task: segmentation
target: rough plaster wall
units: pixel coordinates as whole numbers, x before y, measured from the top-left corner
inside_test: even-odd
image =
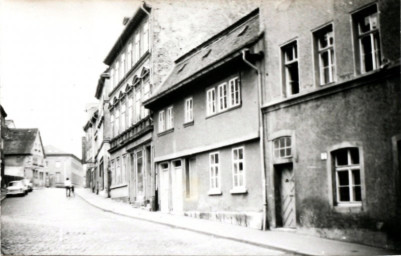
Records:
[[[153,35],[153,42],[155,47],[153,49],[153,55],[154,86],[157,87],[165,78],[169,73],[173,66],[176,59],[182,55],[233,23],[260,5],[258,0],[194,0],[178,1],[152,0],[148,2],[152,7],[152,11],[154,16]]]

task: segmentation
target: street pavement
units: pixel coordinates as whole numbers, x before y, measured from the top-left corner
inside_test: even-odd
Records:
[[[13,197],[4,199],[1,204],[1,250],[3,255],[277,255],[284,254],[284,251],[270,249],[181,229],[130,218],[103,211],[90,205],[79,197],[66,198],[64,189],[45,188],[40,190],[36,190],[24,197]]]

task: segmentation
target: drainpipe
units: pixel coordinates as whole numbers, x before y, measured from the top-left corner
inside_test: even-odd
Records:
[[[263,199],[263,217],[262,230],[266,230],[266,222],[267,208],[266,185],[266,176],[264,160],[264,154],[265,156],[264,147],[264,135],[261,106],[262,102],[262,73],[259,69],[259,68],[254,65],[246,59],[246,52],[250,52],[248,48],[242,50],[242,58],[245,63],[257,72],[258,76],[258,86],[257,84],[258,90],[257,88],[258,96],[258,121],[260,140],[260,151],[261,171],[262,177]]]

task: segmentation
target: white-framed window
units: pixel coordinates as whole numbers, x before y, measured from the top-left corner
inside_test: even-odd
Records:
[[[289,136],[284,136],[279,138],[278,138],[273,141],[274,150],[274,154],[275,158],[287,158],[292,157],[292,144],[291,137]]]
[[[142,102],[146,100],[150,97],[150,84],[148,79],[144,84],[143,82],[143,87],[142,92],[143,90],[142,97]],[[142,116],[143,118],[147,116],[149,114],[149,110],[142,105]]]
[[[228,108],[228,96],[227,87],[227,83],[223,83],[217,87],[218,91],[218,110],[221,111],[222,111]]]
[[[244,147],[238,147],[240,148],[236,148],[232,149],[232,163],[233,183],[233,188],[236,189],[244,189],[246,184],[245,179],[245,164]]]
[[[207,90],[207,114],[208,116],[216,113],[216,95],[215,88],[210,88],[212,89]]]
[[[115,82],[114,87],[116,87],[120,80],[120,70],[119,63],[120,62],[116,61],[115,68]]]
[[[114,121],[114,114],[111,114],[110,121],[111,119],[111,127],[112,137],[116,136],[115,135],[114,124],[115,126]]]
[[[142,87],[138,86],[134,89],[135,91],[135,107],[134,105],[135,111],[135,117],[134,119],[135,123],[139,122],[141,119],[141,88]]]
[[[379,69],[380,68],[381,60],[380,36],[379,29],[379,17],[376,3],[354,14],[353,17],[354,28],[357,40],[356,45],[357,49],[355,51],[359,58],[359,69],[360,73],[364,73]]]
[[[325,85],[334,82],[335,76],[335,65],[334,42],[334,36],[333,27],[331,24],[314,33],[315,42],[316,48],[317,60],[319,76],[320,85]]]
[[[347,205],[352,206],[357,205],[361,205],[362,199],[361,169],[360,164],[360,157],[358,148],[342,148],[344,149],[339,149],[332,152],[334,162],[335,188],[335,194],[336,192],[335,200],[338,205]]]
[[[173,107],[171,106],[167,108],[166,113],[166,130],[171,129],[173,128],[174,124]]]
[[[126,183],[127,167],[127,155],[125,155],[127,154],[123,155],[122,160],[121,178],[121,183]]]
[[[138,31],[136,31],[134,37],[134,58],[133,65],[139,60],[140,56],[140,32]]]
[[[133,115],[132,112],[133,114],[132,108],[133,110],[133,105],[132,107],[133,102],[132,95],[134,94],[130,94],[128,97],[128,107],[127,112],[128,120],[127,122],[128,126],[131,126],[133,118],[132,119]]]
[[[212,191],[216,191],[221,189],[220,174],[220,157],[218,152],[213,152],[215,153],[210,153],[209,158],[209,163],[210,183],[210,190]]]
[[[126,68],[127,72],[129,71],[132,66],[132,43],[129,43],[127,48],[126,59]]]
[[[187,123],[193,121],[193,99],[192,97],[185,100],[185,118],[184,116],[185,123]]]
[[[116,175],[115,166],[115,162],[113,159],[111,162],[111,184],[114,185],[116,184]]]
[[[126,121],[125,123],[126,119],[126,106],[125,102],[121,102],[120,105],[121,103],[121,109],[120,122],[121,132],[123,132],[126,128]]]
[[[120,80],[123,79],[124,76],[126,71],[125,55],[126,54],[122,54],[121,57],[120,73]]]
[[[158,125],[158,129],[159,133],[165,131],[165,114],[164,110],[160,111],[159,110]]]
[[[120,127],[119,123],[120,123],[119,119],[120,117],[119,113],[119,109],[116,109],[115,116],[115,136],[119,134],[120,132]]]
[[[240,105],[241,101],[241,100],[240,81],[238,77],[234,78],[229,81],[229,92],[230,100],[229,104],[231,108],[232,107]]]
[[[298,57],[297,42],[295,41],[286,45],[281,48],[282,52],[283,73],[283,78],[284,86],[283,91],[285,95],[293,95],[299,93],[300,90],[299,85],[299,78]]]
[[[147,21],[143,24],[142,29],[142,33],[141,44],[142,42],[141,49],[141,55],[143,55],[149,48],[149,25]]]
[[[112,89],[115,87],[115,73],[113,68],[111,68],[110,73],[110,81]]]

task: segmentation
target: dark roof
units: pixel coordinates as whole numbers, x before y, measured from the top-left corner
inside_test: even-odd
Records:
[[[32,129],[6,129],[4,141],[4,151],[6,155],[25,155],[30,154],[34,143],[39,131],[36,127]]]
[[[5,118],[6,116],[7,118],[7,114],[1,104],[0,106],[1,116]]]
[[[147,15],[144,10],[140,6],[137,10],[133,16],[126,25],[125,28],[121,34],[108,54],[104,61],[105,64],[110,66],[113,62],[125,44],[131,36],[134,31],[138,26],[143,18]],[[151,10],[150,6],[146,5],[145,1],[142,6],[147,12],[150,12]]]
[[[209,67],[222,60],[228,56],[246,47],[251,43],[255,42],[260,37],[259,24],[259,9],[256,9],[222,31],[182,56],[175,61],[176,64],[171,73],[160,87],[155,92],[150,99],[145,102],[145,107],[152,103],[166,94],[171,90],[182,86],[187,83],[186,80],[190,80],[191,77],[206,70]]]

